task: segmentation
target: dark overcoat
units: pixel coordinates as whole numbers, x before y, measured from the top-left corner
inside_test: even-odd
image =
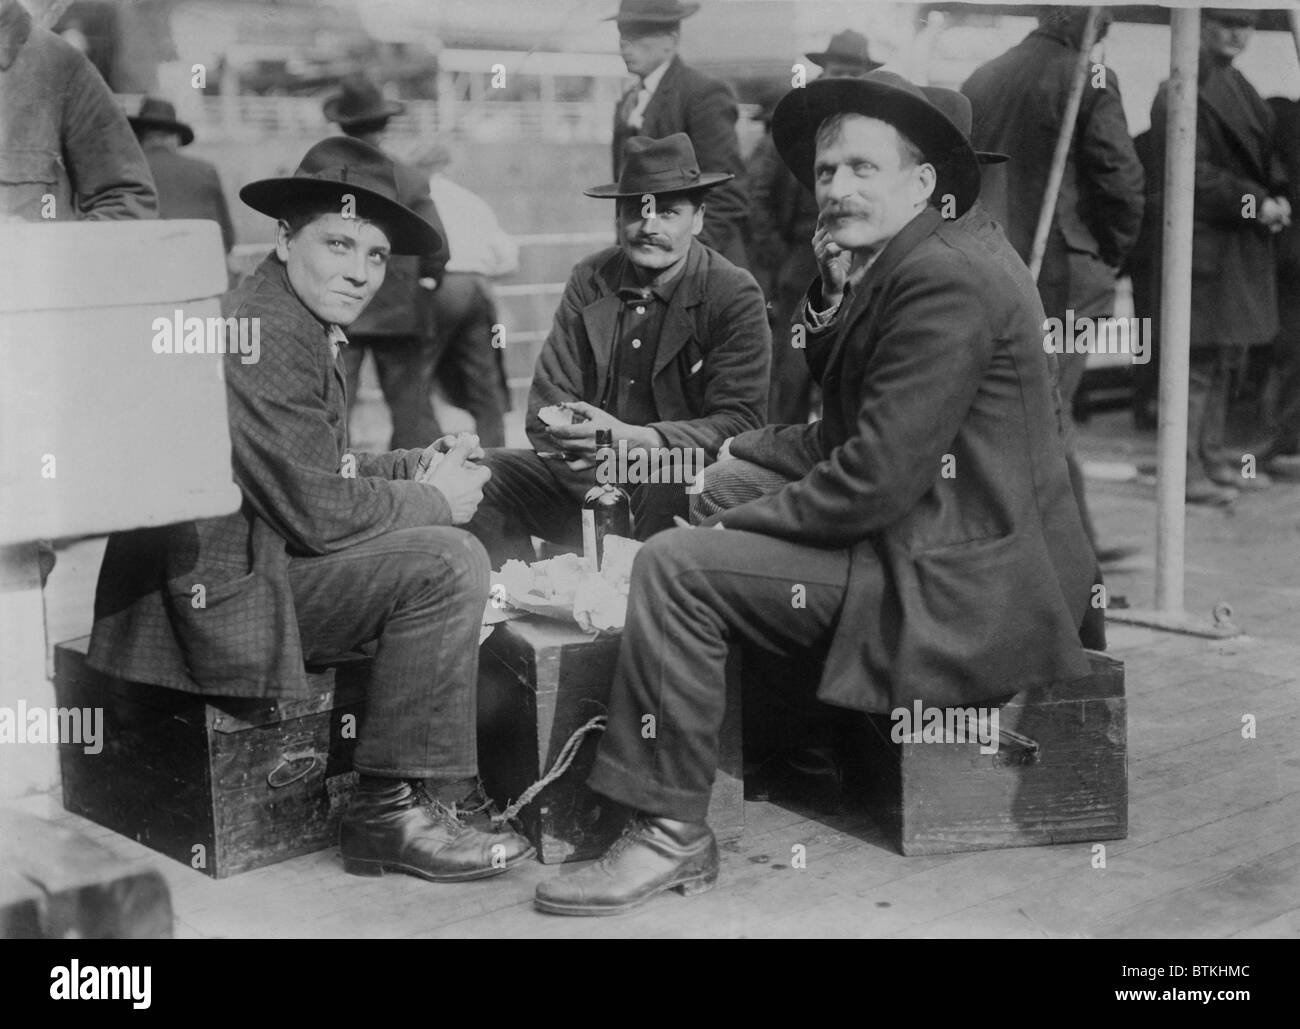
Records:
[[[1202,57],[1199,72],[1192,265],[1191,346],[1254,346],[1271,343],[1278,330],[1277,298],[1273,236],[1255,217],[1267,197],[1285,195],[1282,170],[1274,148],[1274,115],[1245,77],[1230,64]],[[1164,144],[1167,120],[1167,83],[1162,83],[1153,102],[1151,138],[1156,167],[1165,168]]]
[[[1107,67],[1100,89],[1086,83],[1038,283],[1047,314],[1060,317],[1068,307],[1088,316],[1111,314],[1116,273],[1137,240],[1144,204],[1143,169],[1130,138],[1115,75]],[[981,197],[1023,260],[1028,261],[1079,50],[1058,32],[1040,27],[1004,54],[978,68],[962,86],[973,107],[972,144],[978,149],[1009,154],[1009,162],[985,166]]]
[[[160,219],[195,219],[216,221],[220,227],[224,249],[228,254],[234,244],[233,227],[217,169],[208,162],[176,151],[164,145],[152,143],[143,148],[157,188]]]
[[[740,155],[736,127],[738,108],[728,84],[692,69],[674,55],[644,111],[642,128],[635,134],[620,119],[620,106],[615,108],[612,150],[615,181],[621,172],[623,144],[630,135],[637,134],[658,139],[681,131],[690,137],[701,172],[728,172],[738,177],[708,191],[705,200],[705,218],[701,240],[741,268],[745,268],[744,229],[747,213],[747,199],[741,182],[745,169]]]
[[[660,421],[651,424],[671,447],[702,448],[710,462],[726,438],[764,424],[768,397],[771,339],[763,297],[753,277],[695,239],[663,320],[654,360],[652,390]],[[536,363],[525,428],[538,450],[554,449],[537,414],[542,407],[576,399],[596,403],[609,366],[621,301],[616,292],[630,263],[620,248],[609,248],[581,260],[571,273],[551,330]]]
[[[1043,348],[1042,315],[1023,267],[966,228],[927,208],[890,241],[829,326],[809,337],[810,364],[823,383],[824,418],[808,426],[767,427],[734,440],[731,452],[797,479],[778,491],[714,517],[725,525],[811,545],[851,549],[847,595],[831,641],[818,697],[839,706],[882,712],[919,700],[941,706],[970,704],[1089,674],[1082,646],[1105,644],[1093,599],[1097,568],[1070,485],[1050,361]]]
[[[207,694],[255,698],[301,696],[308,690],[289,574],[293,557],[332,553],[400,528],[451,524],[449,507],[438,489],[411,481],[422,450],[355,455],[348,449],[343,377],[323,324],[294,296],[284,266],[272,254],[222,304],[227,318],[260,318],[260,358],[247,364],[235,352],[226,356],[225,370],[234,480],[242,492],[242,509],[227,516],[116,534],[109,539],[98,583],[89,662],[96,669],[121,678]]]

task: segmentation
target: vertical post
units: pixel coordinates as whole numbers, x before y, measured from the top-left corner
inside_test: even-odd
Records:
[[[1162,295],[1158,441],[1155,610],[1180,615],[1184,600],[1185,502],[1190,337],[1191,265],[1193,225],[1200,9],[1171,9],[1171,73],[1169,79],[1164,181]]]

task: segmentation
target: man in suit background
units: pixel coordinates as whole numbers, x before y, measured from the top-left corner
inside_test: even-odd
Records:
[[[1274,235],[1290,224],[1291,211],[1275,146],[1273,112],[1231,62],[1248,46],[1257,14],[1252,10],[1203,9],[1198,87],[1194,222],[1193,226],[1187,457],[1188,500],[1210,498],[1212,502],[1229,503],[1240,491],[1264,488],[1270,484],[1269,475],[1225,446],[1230,385],[1250,349],[1271,344],[1279,331]],[[1153,103],[1151,136],[1156,167],[1165,167],[1164,145],[1167,119],[1167,83],[1162,83]]]
[[[432,317],[432,294],[439,284],[449,256],[444,228],[431,199],[427,177],[413,166],[388,154],[395,167],[401,202],[437,229],[440,241],[438,250],[416,256],[394,256],[379,294],[352,327],[352,343],[344,350],[349,412],[355,404],[363,356],[368,349],[372,354],[383,394],[392,416],[393,429],[390,446],[396,449],[427,446],[442,434],[432,404],[433,378],[438,357],[432,337],[437,330]],[[325,101],[324,117],[337,123],[344,134],[384,150],[385,134],[390,119],[404,110],[402,103],[386,100],[375,85],[360,74],[344,81],[341,92]]]
[[[672,525],[672,517],[688,513],[687,474],[696,479],[727,437],[763,424],[767,399],[770,335],[762,295],[753,277],[698,241],[706,195],[731,180],[728,172],[701,172],[687,136],[681,133],[657,140],[637,136],[628,141],[619,182],[586,189],[587,196],[615,199],[620,243],[582,259],[571,273],[551,330],[536,363],[525,426],[536,450],[489,450],[485,461],[494,473],[470,528],[484,543],[495,565],[508,558],[533,559],[530,535],[571,546],[581,542],[580,507],[586,492],[597,483],[595,432],[608,428],[615,448],[625,447],[630,459],[651,462],[662,472],[653,482],[629,483],[635,535],[643,539]],[[540,419],[541,408],[562,405],[583,420],[575,424],[549,426]]]
[[[750,489],[743,503],[705,519],[703,528],[673,529],[647,541],[637,557],[607,724],[589,786],[636,812],[628,834],[588,870],[538,885],[535,904],[543,911],[576,916],[627,911],[667,888],[699,893],[717,881],[718,847],[705,820],[725,703],[724,670],[730,645],[745,644],[824,663],[816,696],[829,705],[885,713],[918,701],[940,708],[991,702],[1025,689],[1089,674],[1082,644],[1101,645],[1100,612],[1089,605],[1097,569],[1071,491],[1040,309],[1020,275],[959,222],[980,194],[979,160],[962,132],[919,88],[896,75],[876,70],[860,79],[817,80],[786,95],[774,112],[773,139],[791,170],[818,198],[823,223],[813,240],[822,277],[810,287],[803,315],[821,369],[825,413],[818,423],[757,429],[730,440],[710,473]],[[643,735],[646,713],[654,714],[654,736]],[[950,206],[958,221],[944,219],[938,205]]]
[[[177,120],[174,105],[163,99],[147,95],[142,101],[138,114],[128,118],[152,171],[159,198],[159,217],[165,219],[198,219],[215,221],[220,227],[224,250],[228,254],[234,244],[234,232],[218,171],[214,165],[178,151],[194,141],[194,132],[190,126]]]
[[[624,96],[615,111],[612,151],[614,179],[621,175],[624,144],[633,136],[659,138],[680,132],[689,136],[702,169],[732,174],[732,181],[710,193],[700,239],[740,268],[748,267],[743,244],[747,202],[740,179],[744,171],[736,133],[737,105],[728,85],[687,67],[677,54],[681,20],[698,11],[699,3],[682,3],[677,0],[622,0],[618,13],[609,20],[616,20],[622,55],[628,70],[639,80]]]
[[[1086,82],[1038,281],[1046,316],[1066,322],[1068,310],[1077,319],[1098,319],[1113,316],[1118,271],[1137,239],[1144,203],[1143,170],[1130,138],[1115,75],[1107,67],[1101,86]],[[979,149],[1006,153],[1011,160],[989,170],[982,199],[1024,261],[1029,262],[1054,152],[1078,60],[1088,9],[1083,7],[1044,8],[1037,28],[1008,52],[976,69],[961,87],[973,106],[972,144]],[[1068,457],[1073,486],[1090,540],[1097,543],[1087,507],[1082,471],[1074,455],[1074,429],[1069,413],[1088,361],[1087,353],[1058,354],[1061,399],[1067,415]],[[1101,35],[1110,17],[1103,14]]]

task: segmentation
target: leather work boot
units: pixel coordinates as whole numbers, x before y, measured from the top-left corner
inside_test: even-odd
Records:
[[[686,897],[707,891],[716,884],[719,865],[718,849],[714,835],[706,823],[691,823],[636,814],[622,835],[597,862],[578,873],[538,884],[534,903],[538,910],[553,914],[591,916],[621,914],[642,904],[657,894],[674,888]]]
[[[350,875],[381,876],[386,871],[402,872],[435,882],[457,882],[500,875],[534,855],[535,850],[525,838],[512,831],[485,832],[463,823],[451,807],[429,797],[421,783],[393,779],[391,786],[359,789],[341,821],[340,846],[344,868]]]

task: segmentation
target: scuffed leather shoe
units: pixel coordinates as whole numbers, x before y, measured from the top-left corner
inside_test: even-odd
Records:
[[[637,814],[606,853],[592,865],[576,874],[540,883],[535,890],[535,906],[541,911],[554,914],[592,916],[620,914],[643,904],[656,894],[674,889],[687,896],[704,892],[716,885],[719,863],[717,844],[711,829],[704,823],[683,822]]]
[[[358,791],[343,818],[340,833],[340,847],[345,871],[353,875],[380,876],[387,871],[401,872],[437,882],[460,882],[499,875],[533,856],[535,850],[526,839],[512,831],[485,832],[461,822],[453,809],[429,797],[421,784],[394,779],[391,788]]]

